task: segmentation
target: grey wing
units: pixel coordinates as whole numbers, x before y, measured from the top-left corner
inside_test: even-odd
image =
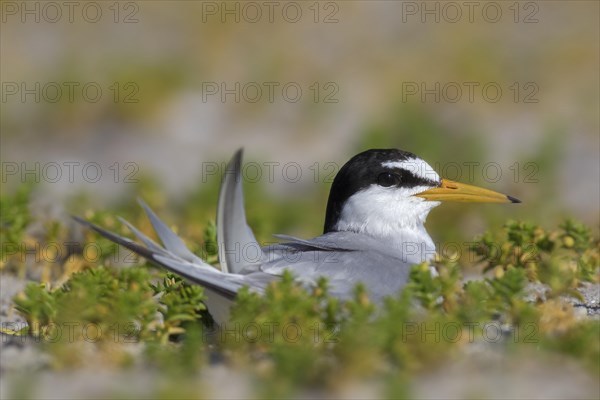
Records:
[[[320,276],[328,279],[330,294],[344,300],[352,298],[354,289],[359,282],[364,284],[371,299],[380,304],[384,297],[395,295],[407,284],[412,264],[403,261],[375,249],[364,248],[355,250],[339,249],[333,249],[331,243],[328,249],[324,249],[325,241],[316,239],[315,246],[310,245],[311,241],[302,240],[271,246],[266,249],[268,260],[261,266],[261,270],[271,275],[280,275],[287,269],[300,281],[309,286],[315,285]],[[351,243],[339,243],[343,247],[350,247]]]
[[[220,192],[217,213],[217,240],[219,252],[219,260],[223,272],[239,273],[243,270],[256,270],[262,259],[261,248],[246,220],[242,183],[241,166],[243,153],[241,148],[235,154],[227,166]]]

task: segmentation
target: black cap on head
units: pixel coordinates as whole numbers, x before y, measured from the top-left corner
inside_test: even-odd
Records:
[[[392,169],[383,165],[387,162],[399,162],[418,158],[415,154],[397,149],[371,149],[358,154],[350,159],[338,172],[331,186],[327,207],[324,229],[324,233],[334,231],[345,203],[352,195],[375,184],[385,187],[396,186],[400,187],[429,186],[436,186],[436,182],[417,176],[410,171],[401,169]]]

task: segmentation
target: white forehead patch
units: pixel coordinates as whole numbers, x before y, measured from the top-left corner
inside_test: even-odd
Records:
[[[381,164],[384,168],[399,168],[404,169],[413,173],[417,177],[430,180],[435,182],[439,182],[440,178],[437,172],[427,163],[423,160],[419,158],[412,158],[407,160],[399,161],[387,161]]]

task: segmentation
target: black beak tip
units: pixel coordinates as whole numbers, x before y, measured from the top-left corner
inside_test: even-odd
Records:
[[[511,202],[512,203],[521,203],[521,200],[518,199],[514,197],[510,196],[507,195],[507,197]]]

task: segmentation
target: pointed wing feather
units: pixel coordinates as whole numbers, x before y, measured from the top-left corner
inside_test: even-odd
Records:
[[[321,243],[314,239],[312,240],[307,240],[288,235],[282,234],[274,234],[273,236],[278,239],[284,240],[285,242],[278,244],[284,246],[289,245],[291,246],[298,245],[307,249],[317,250],[332,251],[351,251],[344,248],[340,247],[334,242],[325,242]]]
[[[232,294],[234,298],[237,292],[243,285],[243,278],[233,275],[226,275],[219,271],[211,267],[212,271],[208,271],[204,270],[200,273],[198,269],[195,265],[159,255],[153,256],[160,264],[173,271],[189,279],[194,280],[198,278],[202,279],[202,285],[214,290],[217,286],[220,293],[226,292]]]
[[[227,167],[220,192],[217,213],[217,241],[219,249],[219,259],[223,273],[239,273],[248,266],[260,265],[260,256],[255,260],[249,260],[242,256],[242,249],[246,249],[250,246],[256,249],[261,248],[246,220],[242,183],[241,168],[243,150],[239,149],[234,155]]]

